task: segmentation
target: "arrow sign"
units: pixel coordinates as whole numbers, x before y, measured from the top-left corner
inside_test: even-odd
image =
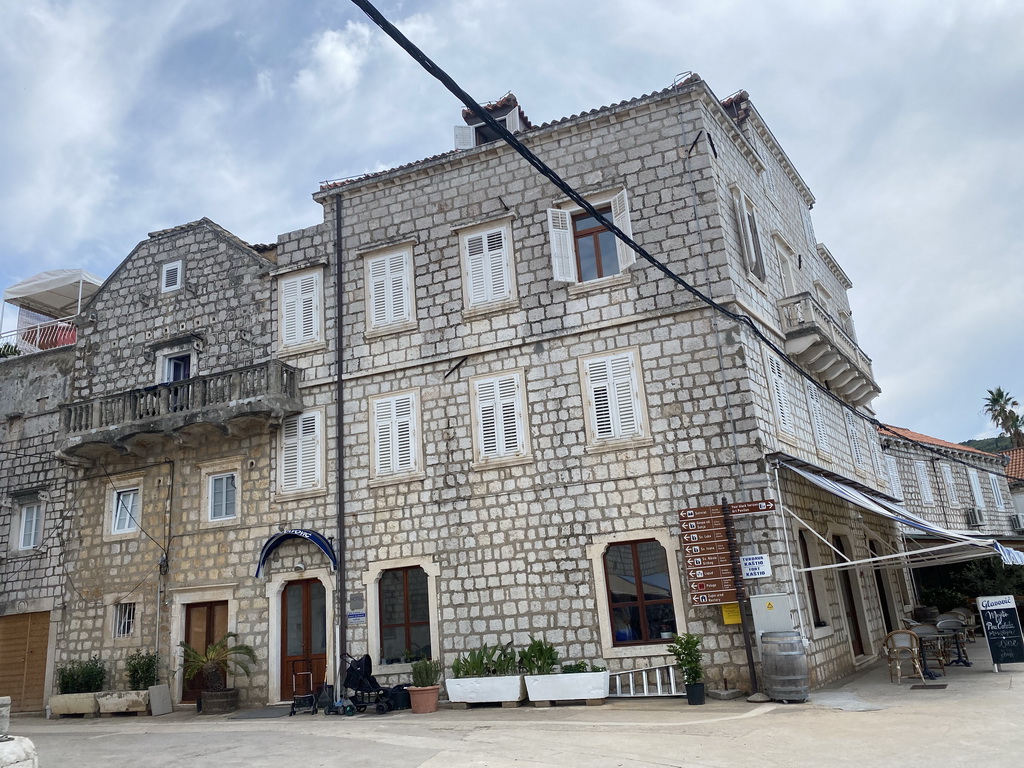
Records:
[[[689,519],[681,520],[680,525],[682,532],[694,531],[721,530],[724,536],[725,529],[724,518],[720,516],[716,517],[710,517]]]
[[[733,514],[743,514],[757,512],[768,512],[776,510],[776,504],[774,499],[765,499],[748,502],[739,502],[730,504],[730,509]]]
[[[696,606],[713,605],[733,602],[737,602],[737,596],[735,590],[722,590],[713,592],[691,592],[689,596],[691,605]]]
[[[685,559],[685,565],[686,569],[725,566],[731,569],[732,561],[729,553],[711,553],[703,555],[687,556]]]
[[[733,578],[733,573],[731,565],[725,564],[724,565],[688,568],[686,572],[688,581],[724,578]]]
[[[729,589],[735,590],[735,580],[732,576],[724,578],[712,579],[691,580],[689,583],[690,590],[696,592],[705,592]]]
[[[690,543],[685,545],[683,549],[686,556],[704,555],[717,553],[724,554],[728,554],[729,550],[728,543],[724,541],[714,541],[710,542],[704,542],[697,544]]]
[[[680,512],[680,521],[712,517],[717,517],[721,520],[722,514],[722,508],[719,506],[707,506],[688,509]]]

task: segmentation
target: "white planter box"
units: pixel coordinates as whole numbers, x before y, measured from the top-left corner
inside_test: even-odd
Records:
[[[609,684],[609,671],[601,672],[571,673],[525,676],[525,682],[530,700],[535,702],[540,701],[585,700],[604,699],[608,696]]]
[[[130,691],[108,691],[95,694],[100,713],[105,714],[136,712],[147,713],[149,703],[149,690],[132,690]]]
[[[526,697],[526,691],[522,675],[509,676],[451,679],[444,681],[449,700],[454,703],[480,703],[521,701]]]
[[[75,694],[58,694],[50,697],[49,702],[51,714],[55,716],[60,715],[78,714],[95,715],[98,711],[96,693],[77,693]]]

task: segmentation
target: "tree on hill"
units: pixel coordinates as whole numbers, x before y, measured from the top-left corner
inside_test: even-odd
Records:
[[[988,415],[992,422],[1001,429],[1002,433],[1008,437],[1013,448],[1024,447],[1024,418],[1015,410],[1020,407],[1019,402],[1011,395],[1000,387],[987,391],[988,396],[984,401],[983,412]]]

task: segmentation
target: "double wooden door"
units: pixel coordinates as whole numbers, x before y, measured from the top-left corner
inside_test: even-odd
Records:
[[[202,654],[209,646],[223,637],[228,630],[228,601],[219,601],[215,602],[186,604],[185,633],[186,642]],[[204,680],[201,672],[188,681],[183,682],[182,701],[196,701],[204,686]]]
[[[282,595],[281,695],[283,700],[291,699],[294,695],[311,694],[325,681],[327,669],[327,644],[326,593],[323,585],[318,579],[288,582]]]
[[[11,615],[0,617],[0,695],[11,696],[11,712],[41,711],[44,707],[44,687],[50,619],[49,611]]]

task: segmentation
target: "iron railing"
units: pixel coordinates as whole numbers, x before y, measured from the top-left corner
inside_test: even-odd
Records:
[[[55,348],[73,345],[77,337],[77,328],[70,322],[70,317],[32,325],[5,332],[0,335],[0,359],[34,353]]]

